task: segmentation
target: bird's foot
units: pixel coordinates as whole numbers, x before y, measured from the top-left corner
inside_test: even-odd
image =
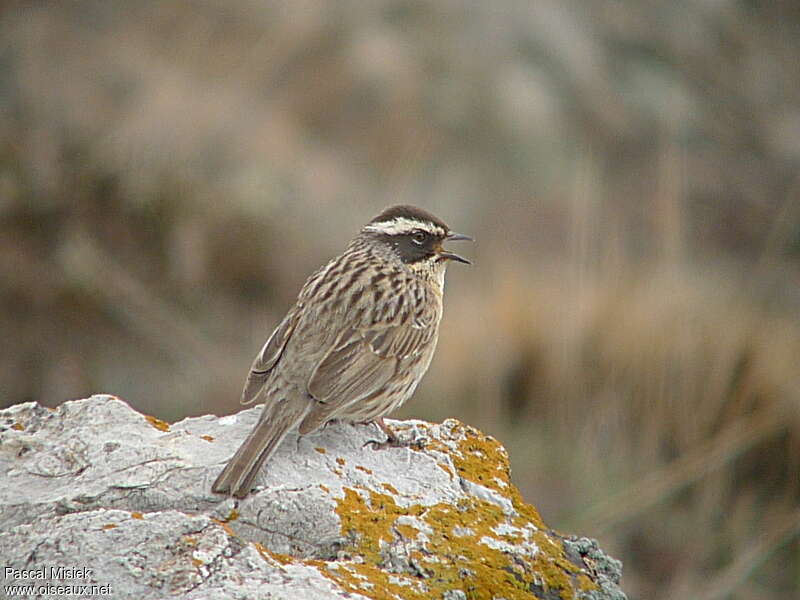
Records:
[[[419,436],[415,434],[412,438],[402,439],[391,429],[385,423],[382,417],[373,421],[386,435],[387,439],[383,442],[376,440],[369,440],[361,447],[371,446],[374,450],[378,450],[388,448],[413,448],[419,450],[423,449],[427,440],[424,436]]]

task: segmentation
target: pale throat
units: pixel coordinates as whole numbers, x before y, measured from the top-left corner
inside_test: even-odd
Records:
[[[444,289],[445,276],[447,261],[434,256],[430,259],[423,260],[413,263],[404,265],[418,277],[428,279],[434,283],[441,293]]]

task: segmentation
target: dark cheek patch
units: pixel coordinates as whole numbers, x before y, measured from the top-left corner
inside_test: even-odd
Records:
[[[414,244],[410,235],[383,235],[379,238],[392,245],[397,251],[402,261],[407,264],[418,262],[427,258],[435,253],[434,246],[436,242],[436,238],[429,238],[423,246],[419,246]]]

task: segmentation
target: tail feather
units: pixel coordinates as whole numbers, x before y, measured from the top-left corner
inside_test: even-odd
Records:
[[[212,491],[216,493],[229,493],[238,498],[244,498],[251,490],[255,479],[265,461],[269,459],[289,432],[302,421],[313,404],[306,398],[301,398],[270,406],[266,406],[257,424],[242,444],[212,485]]]

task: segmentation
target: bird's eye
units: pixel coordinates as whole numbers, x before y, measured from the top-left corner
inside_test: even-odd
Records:
[[[422,245],[425,241],[427,236],[426,236],[425,232],[417,230],[412,233],[411,238],[414,244],[418,245]]]

